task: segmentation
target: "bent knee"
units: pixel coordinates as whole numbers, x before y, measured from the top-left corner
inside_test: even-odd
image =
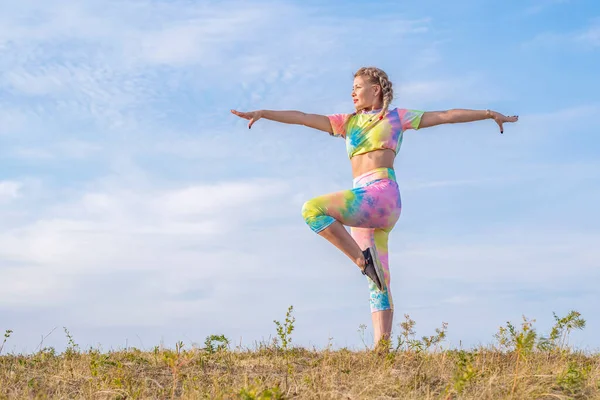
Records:
[[[303,217],[305,221],[307,221],[318,216],[320,213],[318,208],[314,199],[313,199],[306,201],[303,205],[301,211],[302,217]]]
[[[317,199],[312,199],[307,201],[303,204],[302,211],[302,215],[306,223],[314,232],[318,233],[332,224],[335,220],[334,218],[326,214],[323,209],[319,205]]]

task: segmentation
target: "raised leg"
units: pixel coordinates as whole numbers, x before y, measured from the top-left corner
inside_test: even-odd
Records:
[[[356,187],[352,189],[331,193],[314,198],[304,203],[302,210],[303,217],[310,228],[333,244],[361,268],[364,263],[364,257],[361,251],[367,248],[359,246],[343,226],[370,228],[392,228],[399,216],[400,210],[400,202],[398,189],[395,181],[384,179],[363,187]]]
[[[341,223],[339,221],[335,221],[330,225],[318,233],[318,234],[326,239],[334,245],[345,254],[362,270],[365,264],[365,260],[361,249],[356,242]]]

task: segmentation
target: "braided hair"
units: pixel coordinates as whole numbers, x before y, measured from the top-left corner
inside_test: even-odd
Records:
[[[355,78],[361,76],[367,79],[369,83],[381,86],[381,91],[380,98],[383,104],[381,111],[377,115],[373,122],[363,129],[365,132],[369,130],[377,124],[387,113],[389,107],[393,99],[393,86],[387,74],[381,69],[374,67],[361,67],[354,75]],[[350,115],[346,122],[346,126],[352,117],[358,113],[355,112]]]

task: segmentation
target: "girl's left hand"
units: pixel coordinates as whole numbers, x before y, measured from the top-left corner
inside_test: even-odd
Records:
[[[503,133],[503,125],[504,123],[508,123],[517,122],[518,120],[518,116],[505,116],[502,114],[494,111],[490,111],[491,118],[495,119],[494,120],[498,125],[500,129],[500,132]]]

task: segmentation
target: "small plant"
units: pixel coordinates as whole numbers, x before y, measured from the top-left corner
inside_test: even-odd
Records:
[[[45,347],[41,349],[34,355],[34,360],[41,362],[45,361],[46,360],[54,358],[56,355],[56,349],[53,347]]]
[[[567,368],[557,378],[557,385],[571,396],[575,396],[579,394],[583,391],[588,379],[588,377],[593,368],[589,365],[583,366],[580,367],[576,362],[569,362]]]
[[[536,331],[533,327],[534,320],[529,320],[523,315],[523,321],[520,330],[514,326],[511,322],[507,322],[505,327],[501,326],[496,334],[494,335],[498,342],[501,349],[516,353],[520,356],[525,356],[533,351],[537,335]]]
[[[456,367],[454,372],[452,382],[454,391],[459,394],[463,392],[468,383],[472,381],[476,376],[476,372],[473,366],[474,355],[472,353],[461,350],[457,353],[458,357],[455,366]]]
[[[568,313],[566,317],[560,318],[554,312],[553,315],[555,320],[555,324],[551,330],[550,334],[546,337],[542,337],[539,339],[537,347],[542,351],[563,350],[567,344],[569,335],[572,330],[577,329],[581,330],[585,328],[586,321],[582,318],[580,313],[573,310]]]
[[[281,324],[278,320],[273,320],[277,327],[277,334],[281,343],[282,348],[284,351],[288,350],[288,346],[292,341],[291,335],[294,329],[295,317],[292,317],[293,306],[289,306],[284,324]]]
[[[405,321],[399,324],[402,333],[397,338],[397,342],[396,351],[403,349],[413,351],[420,353],[429,350],[432,346],[436,346],[442,342],[446,338],[447,330],[447,323],[443,322],[441,328],[435,328],[436,335],[424,336],[420,340],[415,338],[415,333],[414,329],[416,322],[411,319],[409,315],[405,314]]]
[[[414,320],[412,320],[408,314],[404,314],[405,320],[399,324],[401,331],[400,335],[398,335],[397,340],[397,344],[396,351],[401,349],[404,347],[408,351],[410,344],[413,340],[415,333],[413,329],[416,323]]]
[[[90,371],[92,376],[96,377],[99,373],[101,368],[108,365],[116,366],[116,363],[111,361],[109,354],[101,354],[99,351],[90,349],[89,354],[90,361],[89,364]]]
[[[0,345],[0,354],[1,354],[5,344],[10,337],[13,332],[12,330],[6,330],[4,335],[4,339],[3,340],[2,345]]]
[[[227,350],[229,344],[229,340],[222,333],[221,335],[211,335],[206,338],[205,343],[205,350],[210,354]]]
[[[63,326],[67,338],[68,340],[68,345],[65,351],[66,354],[70,356],[78,352],[79,348],[78,344],[76,344],[72,336],[65,326],[64,328]]]
[[[533,352],[537,336],[536,330],[532,327],[535,320],[529,320],[523,315],[523,320],[520,331],[508,321],[505,327],[500,327],[499,332],[495,335],[501,347],[513,352],[516,354],[516,359],[514,373],[513,385],[511,391],[511,395],[513,394],[517,384],[518,373],[521,359],[527,361],[527,357]]]
[[[425,346],[425,349],[430,349],[433,345],[434,347],[440,344],[446,337],[448,324],[444,321],[441,328],[436,328],[435,330],[436,334],[431,336],[422,336],[422,340]]]
[[[278,337],[281,342],[281,346],[284,353],[285,360],[286,364],[285,381],[285,390],[288,391],[288,381],[289,377],[293,372],[293,367],[290,361],[290,353],[288,348],[292,340],[291,335],[294,329],[295,317],[292,316],[293,307],[291,304],[288,309],[286,314],[286,318],[284,324],[281,324],[278,320],[273,320],[277,327],[277,333]]]
[[[358,332],[362,342],[366,349],[367,348],[369,347],[365,341],[365,331],[367,328],[368,327],[364,324],[360,324],[358,329],[357,332]]]
[[[185,345],[183,341],[180,341],[176,342],[176,351],[178,355],[180,355],[182,350]]]
[[[68,345],[64,352],[65,360],[68,361],[66,364],[71,377],[74,377],[74,363],[75,355],[77,355],[79,350],[79,346],[75,342],[72,336],[65,326],[63,327],[68,340]]]
[[[282,400],[285,398],[279,387],[275,386],[274,388],[261,390],[255,387],[246,388],[242,388],[238,394],[241,400]]]
[[[375,351],[377,354],[388,355],[390,350],[391,344],[391,340],[388,338],[382,337],[379,341],[379,342],[375,344]]]
[[[184,343],[181,341],[176,342],[175,351],[167,349],[165,350],[159,350],[155,346],[155,356],[160,355],[164,364],[169,368],[172,377],[171,398],[175,398],[177,394],[178,386],[181,376],[181,369],[192,362],[195,356],[194,351],[183,351]]]

